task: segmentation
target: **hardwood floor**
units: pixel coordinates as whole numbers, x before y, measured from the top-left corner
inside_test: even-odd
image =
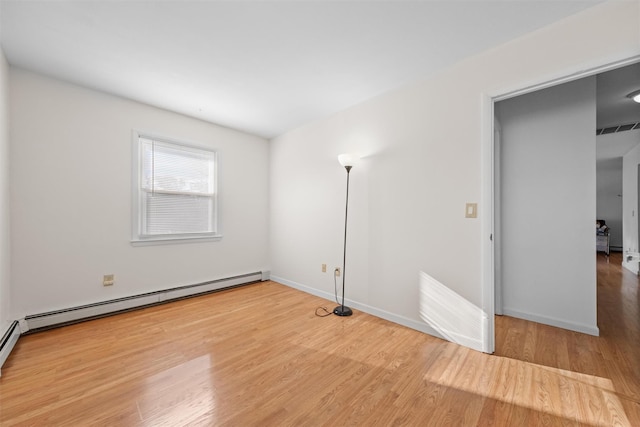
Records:
[[[2,370],[0,381],[0,426],[28,425],[41,426],[213,426],[306,426],[353,425],[372,426],[479,425],[516,426],[531,425],[640,426],[640,297],[637,277],[621,269],[615,254],[608,265],[604,256],[598,258],[599,338],[507,317],[496,318],[497,354],[485,355],[359,312],[348,318],[314,316],[317,305],[335,305],[271,281],[22,337]]]
[[[537,375],[554,373],[552,386],[541,388],[535,393],[538,397],[550,392],[558,395],[554,405],[567,415],[567,419],[576,419],[587,425],[619,425],[640,426],[640,281],[637,276],[621,267],[622,257],[621,253],[612,253],[609,260],[602,254],[598,254],[597,263],[598,287],[598,324],[600,331],[599,338],[508,317],[496,317],[496,329],[497,355],[520,361],[536,367]]]

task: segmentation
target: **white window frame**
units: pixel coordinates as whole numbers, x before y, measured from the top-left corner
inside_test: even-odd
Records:
[[[188,143],[152,133],[133,130],[132,135],[132,235],[131,244],[135,246],[177,243],[201,241],[217,241],[223,237],[220,229],[218,181],[219,155],[215,149],[196,144]],[[214,157],[213,177],[212,216],[213,231],[196,233],[177,233],[148,235],[143,233],[143,192],[141,178],[142,169],[141,158],[142,147],[141,138],[160,142],[166,144],[205,151],[212,153]]]

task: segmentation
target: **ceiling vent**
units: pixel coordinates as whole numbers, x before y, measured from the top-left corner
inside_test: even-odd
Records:
[[[600,135],[620,132],[624,131],[635,130],[640,129],[640,122],[634,123],[615,126],[597,129],[596,131],[596,135]]]

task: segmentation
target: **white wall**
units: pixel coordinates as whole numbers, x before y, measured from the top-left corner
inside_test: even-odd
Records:
[[[17,69],[11,68],[11,137],[12,293],[14,318],[94,302],[268,269],[268,144],[266,140],[159,109],[75,86]],[[134,128],[215,148],[220,154],[220,212],[224,236],[221,241],[136,247],[131,246],[131,135]],[[115,286],[102,287],[103,274],[115,274]]]
[[[637,141],[638,145],[623,156],[623,187],[622,191],[623,199],[623,252],[640,252],[640,246],[638,240],[638,216],[639,212],[638,199],[638,166],[640,163],[640,130],[630,131],[607,135],[609,139],[624,139],[630,141]],[[638,273],[638,261],[634,261],[628,262],[623,259],[623,266],[635,273]]]
[[[319,294],[333,294],[331,273],[321,273],[320,264],[340,265],[344,193],[344,173],[335,158],[341,152],[357,151],[366,156],[361,165],[352,170],[351,222],[346,292],[348,298],[373,311],[390,314],[407,325],[418,321],[418,273],[424,271],[477,306],[490,299],[482,292],[491,293],[483,286],[484,268],[483,213],[490,212],[480,203],[480,218],[464,219],[465,202],[481,202],[485,184],[491,175],[490,168],[483,169],[485,118],[493,119],[483,108],[483,94],[498,95],[640,54],[640,32],[638,3],[604,4],[463,62],[415,84],[398,89],[274,139],[271,143],[271,240],[272,276]],[[485,306],[485,310],[491,315],[493,307]]]
[[[3,335],[11,321],[10,308],[10,215],[9,174],[9,67],[3,53],[0,47],[0,337]]]
[[[610,247],[618,249],[623,247],[622,230],[622,218],[623,214],[622,201],[622,174],[623,160],[621,156],[617,158],[598,160],[596,164],[597,188],[597,200],[596,217],[605,221],[610,228]]]
[[[502,298],[504,314],[587,333],[598,335],[597,323],[595,245],[596,185],[596,88],[593,76],[496,103],[496,115],[502,128],[501,143],[501,192]]]

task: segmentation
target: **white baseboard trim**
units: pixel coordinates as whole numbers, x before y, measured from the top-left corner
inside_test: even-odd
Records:
[[[91,304],[33,315],[27,315],[21,325],[23,332],[45,329],[60,326],[140,308],[159,304],[225,289],[246,284],[262,281],[263,277],[263,272],[255,272],[196,284],[179,287]]]
[[[1,375],[1,369],[13,349],[21,334],[21,330],[17,321],[12,322],[4,333],[0,341],[0,377]]]
[[[547,325],[595,336],[599,336],[599,328],[596,326],[591,326],[567,321],[560,319],[538,315],[511,309],[504,307],[503,310],[504,315],[514,317]]]
[[[345,305],[363,312],[415,330],[434,336],[438,338],[445,339],[442,335],[425,323],[402,316],[346,298],[345,299]],[[277,276],[271,276],[271,280],[296,289],[328,300],[335,304],[335,298],[333,294],[303,285],[293,281]]]

